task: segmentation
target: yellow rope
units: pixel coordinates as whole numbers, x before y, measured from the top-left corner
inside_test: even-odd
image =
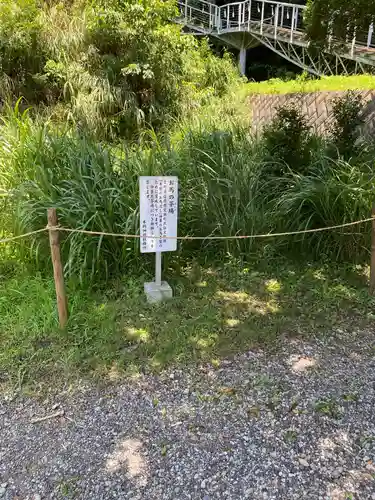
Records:
[[[179,236],[175,237],[167,236],[148,236],[129,234],[122,234],[106,232],[83,230],[66,228],[58,226],[48,226],[44,228],[24,234],[4,239],[0,239],[0,243],[7,243],[36,234],[46,231],[57,231],[71,233],[77,233],[98,236],[107,236],[134,239],[166,239],[189,240],[219,240],[248,239],[263,238],[287,236],[311,233],[332,230],[357,225],[368,222],[373,221],[374,217],[338,225],[320,228],[278,233],[273,233],[249,235],[219,236]]]
[[[0,244],[2,243],[6,243],[14,241],[20,239],[36,234],[43,232],[44,232],[48,229],[47,228],[43,228],[35,231],[30,232],[20,235],[8,238],[2,239],[0,239]]]
[[[73,233],[80,233],[90,235],[119,237],[133,239],[166,239],[189,240],[218,240],[241,239],[248,239],[259,238],[276,237],[293,235],[310,233],[336,229],[356,225],[374,220],[372,216],[371,218],[339,225],[321,228],[298,231],[278,233],[273,233],[250,235],[217,236],[204,236],[200,237],[196,236],[179,236],[175,237],[167,236],[147,236],[128,234],[121,234],[100,232],[66,228],[57,226],[57,227],[47,227],[47,229]]]

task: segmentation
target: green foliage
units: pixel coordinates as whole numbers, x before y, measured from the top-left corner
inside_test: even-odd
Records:
[[[364,122],[361,114],[363,107],[361,96],[353,92],[348,92],[343,96],[335,100],[333,104],[333,114],[334,120],[332,134],[333,143],[337,148],[340,154],[347,158],[357,153],[358,147],[357,141],[361,132],[360,127]]]
[[[273,120],[265,129],[263,133],[263,137],[266,149],[273,160],[272,167],[273,172],[276,167],[276,173],[280,174],[286,169],[290,168],[296,172],[304,172],[308,168],[311,158],[311,149],[312,137],[310,132],[310,128],[307,124],[304,115],[294,106],[279,107]]]
[[[94,52],[88,62],[91,70],[98,74],[106,75],[109,85],[116,95],[113,105],[114,110],[109,110],[108,114],[118,115],[124,112],[126,107],[125,103],[130,101],[128,106],[129,112],[118,123],[120,135],[125,135],[126,128],[137,129],[137,124],[146,123],[159,126],[168,113],[176,113],[181,95],[184,58],[189,48],[181,35],[179,27],[167,23],[168,16],[173,14],[172,2],[155,1],[146,7],[142,2],[114,2],[113,8],[106,6],[105,9],[93,8],[89,11],[88,42]]]
[[[309,157],[300,157],[305,163],[295,163],[294,155],[300,155],[300,150],[291,150],[281,162],[278,150],[272,156],[264,141],[253,140],[246,125],[219,130],[203,126],[182,130],[166,145],[154,136],[147,138],[148,143],[132,149],[101,145],[92,140],[68,131],[57,133],[47,127],[36,126],[27,116],[11,115],[2,127],[1,176],[7,199],[7,213],[13,215],[9,232],[21,233],[45,226],[47,207],[57,207],[61,224],[66,227],[118,233],[138,233],[138,175],[178,175],[181,185],[179,224],[179,234],[228,236],[303,230],[336,225],[368,217],[371,207],[375,179],[372,167],[373,149],[369,148],[348,162],[341,158],[333,159],[326,155],[327,146],[301,127],[312,139],[309,143],[302,137],[299,145],[310,144]],[[206,260],[215,259],[226,254],[243,257],[254,254],[303,251],[315,257],[325,254],[344,260],[359,260],[365,256],[369,247],[369,226],[365,224],[339,230],[261,240],[227,240],[181,243],[180,256],[183,260],[202,251]],[[147,264],[147,259],[140,258],[138,241],[119,238],[87,236],[72,234],[63,237],[63,254],[67,274],[91,282],[120,275],[124,272]],[[49,257],[48,243],[44,234],[16,245],[21,258],[37,260],[43,268]],[[279,147],[295,147],[284,141]],[[295,139],[298,143],[300,131],[297,127]]]
[[[366,0],[308,0],[307,5],[307,11],[305,15],[305,26],[307,35],[314,44],[322,46],[328,45],[331,36],[331,46],[335,46],[338,49],[352,39],[355,32],[357,41],[367,44],[367,36],[369,28],[374,19],[375,13],[375,4]]]
[[[21,92],[27,95],[29,86],[35,86],[32,81],[32,76],[42,70],[44,64],[45,56],[44,48],[41,39],[42,26],[38,17],[38,10],[36,0],[3,0],[0,4],[0,98],[4,99],[9,91],[17,93]],[[39,90],[35,87],[35,91]]]
[[[58,123],[67,122],[100,139],[132,138],[145,127],[160,128],[198,99],[203,88],[212,95],[221,94],[239,79],[238,73],[228,54],[221,58],[214,56],[205,40],[201,44],[192,37],[184,36],[179,25],[170,22],[176,14],[176,2],[156,0],[149,1],[133,0],[102,2],[78,1],[70,5],[39,3],[34,0],[7,0],[0,5],[0,98],[13,101],[23,96],[33,105],[36,113],[42,111],[44,116]]]
[[[338,225],[356,220],[360,220],[368,217],[371,211],[372,195],[372,188],[375,178],[371,161],[357,160],[357,164],[351,164],[343,160],[333,160],[323,156],[319,161],[311,165],[310,173],[304,176],[292,174],[285,178],[278,188],[282,191],[276,203],[276,207],[281,228],[287,220],[287,225],[290,230],[300,231],[305,229]],[[366,255],[370,244],[368,223],[339,230],[297,236],[289,240],[287,244],[291,248],[301,243],[304,249],[311,245],[316,256],[324,254],[343,260],[355,260],[361,254]]]
[[[13,104],[4,106],[0,127],[0,236],[18,234],[45,227],[47,207],[56,206],[61,226],[114,233],[138,234],[138,175],[178,175],[180,182],[179,233],[202,237],[264,234],[302,230],[341,224],[370,216],[375,176],[373,169],[374,146],[355,147],[359,110],[357,101],[352,96],[335,104],[335,134],[329,141],[315,137],[296,108],[281,109],[260,140],[251,136],[246,96],[252,91],[283,91],[286,87],[306,91],[335,86],[351,88],[356,84],[350,78],[311,80],[303,76],[296,82],[275,82],[238,87],[240,79],[229,53],[217,58],[207,43],[183,35],[180,27],[170,22],[176,12],[175,1],[149,0],[72,1],[62,3],[27,0],[4,0],[0,5],[0,98]],[[321,323],[321,309],[325,310],[324,320],[333,317],[338,303],[360,306],[366,302],[362,295],[336,277],[327,284],[327,270],[309,268],[295,280],[295,269],[278,274],[284,263],[259,278],[258,272],[251,276],[252,290],[248,290],[248,269],[238,262],[283,252],[302,253],[310,257],[360,261],[368,254],[370,225],[360,225],[339,230],[276,238],[181,242],[178,254],[166,256],[166,269],[181,270],[192,258],[219,263],[225,277],[210,268],[201,284],[184,269],[174,284],[179,294],[188,289],[190,300],[150,309],[139,296],[139,274],[147,271],[150,261],[139,253],[139,240],[63,233],[62,250],[66,276],[98,288],[104,278],[117,284],[99,304],[92,296],[80,294],[72,283],[72,319],[64,335],[58,330],[53,313],[53,284],[43,277],[49,262],[48,238],[44,233],[0,248],[0,338],[2,345],[0,364],[10,378],[48,374],[58,365],[66,371],[108,370],[113,367],[149,365],[155,369],[172,360],[208,359],[276,336],[283,325],[299,330],[303,321],[294,325],[294,304],[302,310],[308,329]],[[232,289],[244,289],[247,310],[255,311],[248,322],[243,316],[243,296],[236,307]],[[26,281],[14,272],[19,262],[32,268],[34,279]],[[306,307],[302,291],[308,286],[314,290],[315,312]],[[355,80],[357,86],[372,87],[374,77],[364,76]],[[219,310],[228,300],[233,301],[225,320]],[[190,320],[192,311],[196,310],[201,326]],[[121,275],[139,273],[122,284]],[[279,300],[280,290],[291,292]],[[127,305],[119,311],[119,302]],[[233,337],[233,325],[239,325]]]

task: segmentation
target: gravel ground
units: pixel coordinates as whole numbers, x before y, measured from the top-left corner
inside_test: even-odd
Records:
[[[136,380],[96,387],[87,387],[48,396],[45,400],[21,397],[12,401],[3,396],[0,403],[0,498],[39,500],[46,498],[113,499],[286,499],[375,499],[375,437],[374,392],[375,370],[373,332],[352,332],[348,335],[339,331],[333,340],[285,341],[277,352],[252,351],[232,359],[222,361],[219,367],[206,366],[169,370],[158,376],[145,374]],[[59,413],[64,415],[33,423],[33,419]]]

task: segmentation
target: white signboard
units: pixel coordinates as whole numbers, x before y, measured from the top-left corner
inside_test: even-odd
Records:
[[[167,239],[167,237],[177,237],[178,194],[178,177],[156,176],[142,176],[139,178],[140,188],[140,243],[141,253],[177,251],[177,239]],[[150,235],[153,238],[145,238]]]

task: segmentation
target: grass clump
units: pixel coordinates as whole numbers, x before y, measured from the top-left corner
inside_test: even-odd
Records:
[[[249,235],[296,231],[337,225],[368,218],[371,211],[373,178],[373,149],[369,143],[345,159],[329,141],[314,136],[296,110],[280,110],[261,140],[253,138],[244,126],[214,129],[208,123],[189,129],[179,129],[170,140],[149,136],[141,146],[123,147],[98,143],[91,138],[79,135],[69,130],[57,133],[48,126],[37,126],[27,115],[21,116],[17,110],[4,121],[0,154],[4,167],[0,173],[6,196],[8,220],[9,231],[17,234],[45,227],[47,207],[57,207],[60,223],[65,227],[124,234],[138,234],[138,176],[143,175],[177,175],[181,183],[179,229],[181,235],[204,236]],[[370,232],[369,223],[331,231],[259,240],[255,239],[183,242],[180,246],[179,257],[185,259],[203,251],[207,260],[230,254],[236,257],[264,254],[273,255],[281,251],[292,253],[303,251],[312,258],[324,254],[340,260],[359,261],[367,256]],[[63,252],[67,275],[79,277],[82,282],[109,279],[135,266],[141,267],[146,260],[140,257],[137,240],[72,234],[63,236]],[[24,260],[29,256],[41,265],[49,258],[49,248],[44,234],[20,243],[16,247]]]

